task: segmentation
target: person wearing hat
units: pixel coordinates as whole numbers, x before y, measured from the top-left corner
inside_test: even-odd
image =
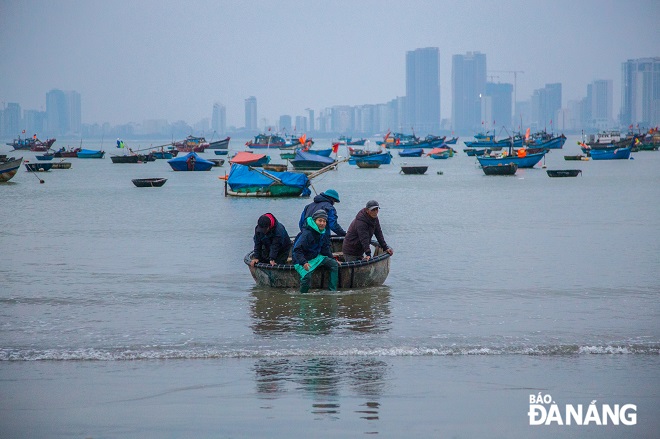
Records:
[[[382,249],[393,256],[393,250],[387,244],[384,238],[378,217],[380,207],[378,202],[374,200],[369,200],[365,207],[358,212],[355,218],[351,223],[344,239],[342,251],[346,262],[350,262],[364,259],[369,260],[371,257],[371,249],[370,245],[371,239],[374,235]]]
[[[328,217],[327,213],[323,209],[319,209],[306,219],[303,229],[298,235],[295,240],[292,255],[292,259],[294,267],[301,277],[300,286],[300,293],[307,293],[309,290],[313,271],[320,267],[324,267],[330,271],[328,285],[328,289],[332,291],[336,291],[338,287],[338,264],[333,257],[330,242],[329,234],[325,233]]]
[[[334,203],[339,203],[340,201],[338,193],[333,189],[329,189],[314,197],[313,202],[309,204],[303,209],[299,222],[299,227],[301,231],[306,222],[306,218],[311,217],[313,213],[321,209],[325,211],[328,217],[327,226],[325,229],[325,234],[326,232],[329,236],[332,230],[337,236],[346,236],[346,231],[339,225],[337,212],[334,206]]]
[[[281,264],[286,264],[291,246],[291,240],[284,226],[270,213],[259,216],[253,239],[254,245],[253,257],[250,263],[251,267],[258,263],[270,263],[270,265]]]

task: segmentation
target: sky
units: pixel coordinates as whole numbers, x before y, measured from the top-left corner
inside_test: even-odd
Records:
[[[279,0],[192,0],[182,1],[160,0],[0,0],[0,101],[20,103],[22,109],[46,110],[45,94],[51,89],[74,90],[81,94],[82,122],[121,124],[152,119],[183,120],[191,124],[211,116],[214,102],[226,105],[228,126],[244,126],[244,99],[257,96],[259,118],[275,124],[281,114],[304,115],[306,107],[317,111],[336,105],[380,104],[405,94],[405,52],[424,47],[440,48],[441,118],[451,118],[451,57],[474,50],[486,54],[490,81],[514,84],[514,74],[500,71],[517,71],[517,100],[529,99],[534,90],[559,81],[563,87],[563,105],[586,96],[587,85],[597,79],[613,79],[615,118],[620,109],[621,63],[629,59],[660,56],[660,0],[501,0],[497,1],[391,0]]]

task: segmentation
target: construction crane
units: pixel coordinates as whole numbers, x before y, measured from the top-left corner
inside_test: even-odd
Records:
[[[524,75],[524,71],[513,70],[513,71],[508,70],[506,71],[494,70],[490,72],[497,73],[512,73],[514,76],[514,105],[516,105],[517,101],[517,74],[519,73],[523,73]]]
[[[488,75],[487,78],[489,78],[490,82],[493,82],[494,77],[495,78],[499,79],[500,77],[496,75]]]

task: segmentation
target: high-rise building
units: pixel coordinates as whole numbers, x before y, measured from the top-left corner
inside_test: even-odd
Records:
[[[245,100],[245,129],[251,131],[255,131],[258,129],[257,124],[257,100],[255,96],[251,96]]]
[[[660,124],[660,57],[632,59],[622,63],[622,74],[621,109],[620,118],[622,126],[637,125],[644,127],[654,127]]]
[[[553,84],[546,84],[544,88],[535,90],[532,95],[532,101],[531,110],[532,114],[531,121],[532,128],[539,130],[546,130],[553,131],[553,120],[556,120],[558,112],[562,107],[562,87],[561,83],[555,83]]]
[[[291,134],[292,134],[292,117],[289,115],[281,115],[279,118],[279,122],[278,126],[280,131],[284,133]]]
[[[406,124],[411,126],[416,133],[421,134],[437,133],[440,128],[440,82],[439,49],[435,47],[428,47],[406,52]]]
[[[486,83],[485,95],[488,99],[482,99],[482,103],[489,102],[491,108],[487,109],[488,117],[482,112],[484,121],[492,122],[494,128],[503,126],[509,128],[513,128],[512,123],[512,99],[513,85],[505,83]],[[485,111],[485,103],[481,108]]]
[[[308,131],[307,122],[307,118],[304,116],[296,116],[295,121],[294,130],[302,134],[302,133],[306,133]]]
[[[307,112],[308,128],[309,131],[312,132],[315,130],[315,119],[314,110],[309,108],[308,108],[304,110]]]
[[[8,103],[6,108],[3,111],[3,120],[2,127],[3,135],[7,137],[15,137],[21,134],[24,127],[22,125],[21,108],[18,103]],[[25,136],[29,137],[33,134],[26,131]]]
[[[212,129],[220,135],[226,135],[226,107],[217,101],[213,106],[212,119],[211,123]]]
[[[57,135],[74,134],[79,135],[82,129],[81,116],[81,101],[80,94],[74,91],[64,91],[57,89],[53,89],[46,94],[46,114],[48,135],[54,136]]]
[[[614,123],[613,116],[613,80],[597,80],[588,85],[587,99],[589,102],[589,110],[587,110],[589,117],[584,126],[600,130],[604,130],[611,129]]]
[[[452,123],[455,131],[472,132],[482,129],[481,100],[485,95],[487,72],[487,64],[486,55],[479,52],[469,52],[464,55],[453,55],[452,60]]]

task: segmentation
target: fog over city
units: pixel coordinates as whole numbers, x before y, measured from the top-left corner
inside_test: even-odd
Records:
[[[621,63],[629,59],[660,55],[660,4],[657,0],[453,1],[398,0],[296,1],[215,1],[195,0],[183,2],[166,0],[96,1],[0,0],[0,98],[4,103],[17,102],[25,109],[45,110],[45,96],[50,89],[74,90],[81,94],[83,123],[122,123],[152,119],[197,121],[211,116],[214,101],[226,105],[227,125],[244,126],[244,99],[254,95],[258,101],[258,118],[274,123],[281,114],[302,115],[306,107],[318,110],[336,105],[379,104],[405,94],[405,52],[424,47],[440,48],[441,118],[451,118],[451,56],[476,50],[487,55],[489,82],[515,83],[512,71],[525,72],[517,74],[517,101],[529,99],[533,91],[550,83],[562,83],[562,105],[585,96],[587,84],[598,79],[613,79],[615,116],[620,109]]]

